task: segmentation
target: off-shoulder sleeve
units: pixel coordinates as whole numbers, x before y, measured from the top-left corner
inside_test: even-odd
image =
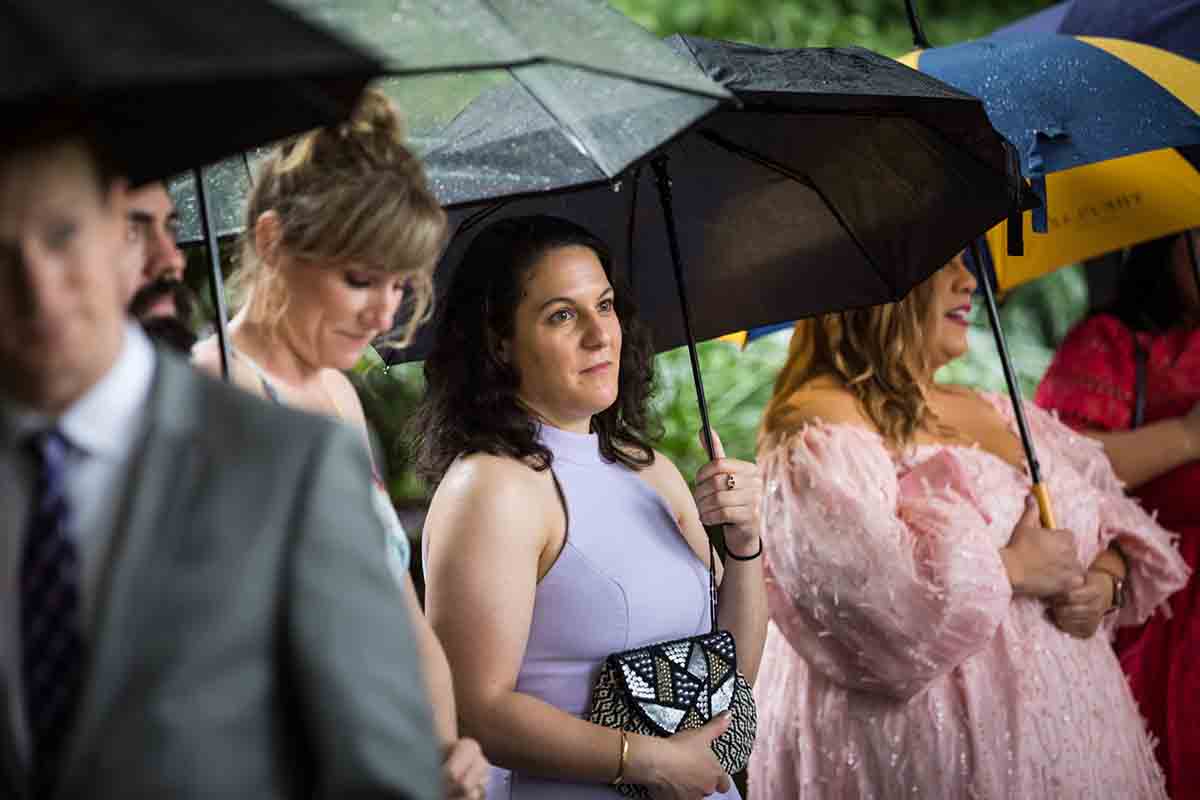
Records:
[[[1177,536],[1161,527],[1137,502],[1126,495],[1101,444],[1092,438],[1077,433],[1041,409],[1030,409],[1030,426],[1039,446],[1051,448],[1055,456],[1069,462],[1098,493],[1101,547],[1106,547],[1116,540],[1129,564],[1128,588],[1130,600],[1114,621],[1117,626],[1141,624],[1160,606],[1168,614],[1167,598],[1186,584],[1190,571],[1175,545]]]
[[[768,597],[772,619],[801,657],[840,686],[907,699],[975,653],[991,639],[1009,607],[1012,591],[997,549],[986,535],[986,518],[967,492],[956,461],[947,452],[923,474],[908,475],[902,485],[882,441],[866,430],[844,425],[811,425],[787,439],[766,446],[760,456],[767,487],[764,510]]]
[[[1057,412],[1066,424],[1078,429],[1122,430],[1129,427],[1132,419],[1136,378],[1133,334],[1114,316],[1102,314],[1087,319],[1072,329],[1057,351],[1036,392],[1035,403],[1041,408]]]

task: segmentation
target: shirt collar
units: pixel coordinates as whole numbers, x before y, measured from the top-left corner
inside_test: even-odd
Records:
[[[138,324],[127,321],[121,350],[115,363],[104,376],[58,418],[57,427],[72,445],[94,456],[119,458],[131,447],[143,421],[145,405],[152,386],[155,364],[154,348]],[[9,446],[26,436],[56,423],[52,416],[4,402],[0,407],[0,436]]]

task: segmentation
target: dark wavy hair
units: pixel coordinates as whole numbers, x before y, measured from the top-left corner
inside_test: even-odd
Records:
[[[1172,249],[1183,234],[1175,234],[1133,247],[1122,264],[1116,299],[1105,311],[1117,317],[1130,329],[1144,332],[1161,333],[1189,322],[1187,309],[1175,278],[1172,263]]]
[[[475,236],[458,266],[434,323],[434,343],[424,365],[427,391],[411,423],[419,473],[433,484],[438,483],[454,460],[461,455],[481,452],[524,460],[539,471],[551,467],[553,454],[537,440],[539,424],[517,398],[521,378],[515,366],[500,358],[500,344],[514,334],[515,314],[531,270],[546,253],[562,247],[582,246],[594,251],[614,289],[614,303],[622,333],[617,402],[592,417],[591,429],[598,437],[602,458],[639,470],[654,463],[652,443],[662,432],[648,405],[654,389],[653,352],[649,333],[639,324],[630,292],[614,280],[611,252],[603,241],[577,224],[557,217],[541,215],[503,219],[490,224]]]

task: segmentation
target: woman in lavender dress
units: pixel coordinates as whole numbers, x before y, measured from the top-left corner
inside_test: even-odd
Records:
[[[766,618],[759,532],[760,483],[755,465],[721,457],[699,470],[694,499],[679,471],[648,444],[652,352],[623,292],[610,282],[611,264],[606,245],[572,223],[549,217],[527,217],[497,221],[475,237],[458,269],[436,325],[436,344],[426,363],[427,397],[416,419],[421,466],[438,487],[424,527],[428,614],[451,662],[462,729],[480,742],[494,767],[488,798],[584,800],[616,798],[613,780],[645,785],[659,798],[739,797],[709,746],[729,725],[723,716],[667,740],[630,735],[586,721],[592,690],[607,654],[661,641],[709,631],[708,547],[703,524],[725,524],[730,559],[719,572],[719,624],[736,639],[740,670],[753,682],[764,641]]]

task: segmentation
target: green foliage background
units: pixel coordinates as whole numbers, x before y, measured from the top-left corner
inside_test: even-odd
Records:
[[[615,0],[612,4],[660,36],[680,32],[781,47],[798,46],[859,45],[894,57],[913,48],[903,0]],[[742,350],[724,342],[701,343],[700,354],[712,419],[731,456],[753,459],[758,423],[787,350],[788,332],[761,338]],[[1023,389],[1030,396],[1049,362],[1054,346],[1087,308],[1087,287],[1081,270],[1072,267],[1014,291],[1000,310]],[[399,505],[422,504],[427,490],[409,470],[410,453],[401,429],[424,388],[419,364],[386,369],[374,356],[359,365],[356,378],[367,412],[387,456],[392,494]],[[690,477],[706,459],[698,439],[699,418],[686,350],[677,350],[661,355],[657,361],[658,394],[655,402],[667,433],[659,447]],[[934,45],[944,45],[985,35],[999,26],[1049,5],[1035,0],[925,0],[918,5],[925,32]],[[1005,388],[992,337],[981,307],[976,309],[970,336],[971,354],[944,369],[941,379],[1003,392]]]
[[[912,49],[912,38],[903,0],[611,0],[612,4],[650,30],[661,34],[686,33],[779,47],[856,45],[894,56]],[[918,10],[923,29],[933,45],[943,45],[981,36],[1010,21],[1050,5],[1036,0],[918,0]]]

